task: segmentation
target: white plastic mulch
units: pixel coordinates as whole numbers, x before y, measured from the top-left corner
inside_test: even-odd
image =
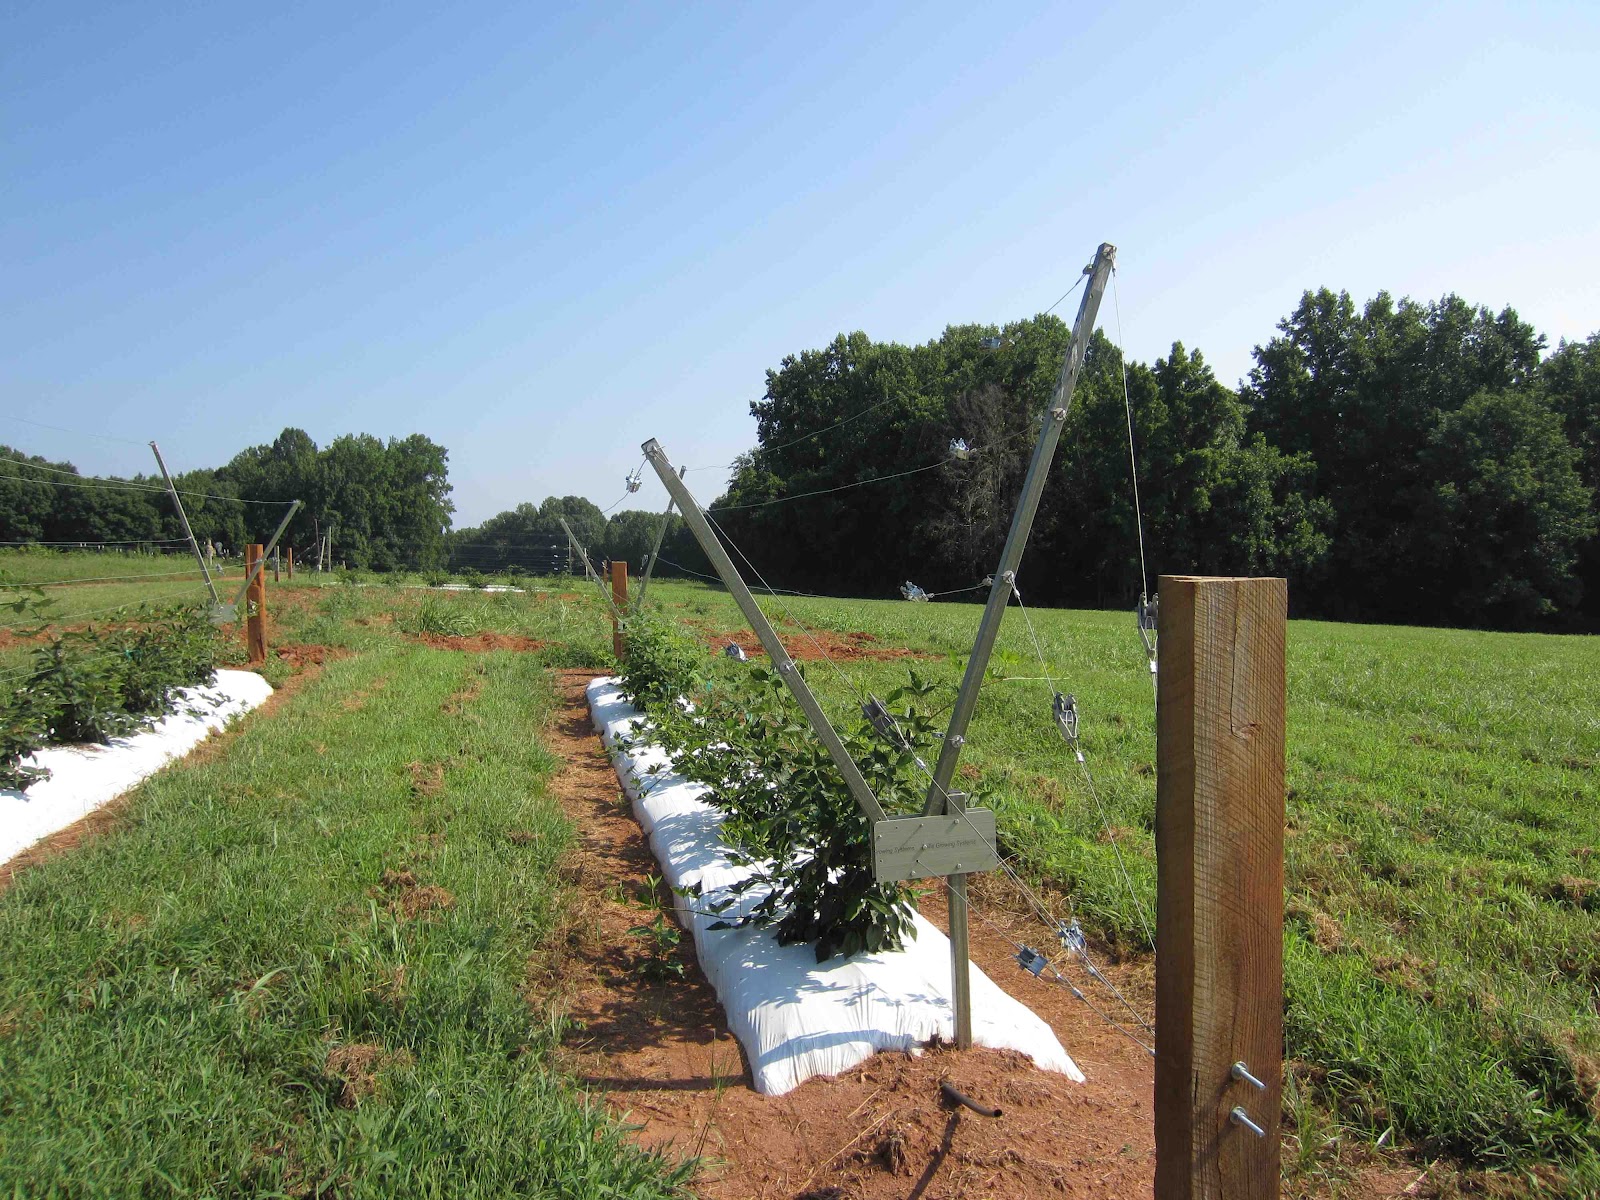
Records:
[[[701,886],[703,901],[675,897],[680,921],[693,935],[700,964],[716,991],[750,1062],[757,1092],[782,1095],[814,1075],[833,1075],[851,1068],[880,1050],[911,1051],[937,1037],[954,1040],[949,938],[917,914],[913,937],[902,951],[837,957],[819,965],[810,945],[779,946],[771,929],[709,929],[719,918],[702,908],[751,872],[729,860],[719,834],[720,815],[702,798],[705,789],[672,772],[670,759],[659,746],[627,745],[642,717],[624,698],[615,678],[596,678],[587,689],[593,717],[666,879],[672,887]],[[1038,1066],[1083,1082],[1085,1078],[1048,1025],[973,966],[971,980],[974,1042],[980,1046],[1024,1052]],[[742,902],[753,907],[761,894],[749,893]]]
[[[214,685],[181,690],[178,709],[144,731],[119,738],[104,746],[46,747],[23,759],[24,764],[49,768],[52,776],[22,791],[0,788],[0,862],[4,862],[45,836],[69,825],[128,790],[173,759],[183,756],[213,731],[223,728],[231,719],[260,705],[274,690],[261,676],[247,671],[219,670]]]

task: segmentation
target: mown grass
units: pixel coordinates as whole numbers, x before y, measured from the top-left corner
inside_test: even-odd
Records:
[[[1304,1088],[1330,1105],[1341,1121],[1376,1139],[1392,1126],[1426,1151],[1515,1174],[1542,1162],[1561,1164],[1567,1180],[1538,1186],[1588,1195],[1600,1178],[1600,776],[1599,639],[1293,622],[1289,631],[1286,1037]],[[1042,669],[1025,622],[1014,608],[1004,626],[965,755],[998,813],[1001,841],[1032,878],[1074,898],[1078,917],[1102,939],[1130,951],[1149,949],[1137,907],[1154,912],[1154,694],[1131,614],[1028,610],[1046,663]],[[763,603],[787,636],[809,628],[873,634],[879,646],[905,646],[931,656],[908,665],[955,688],[980,614],[977,605],[787,598]],[[905,662],[854,661],[806,667],[812,686],[840,712],[861,692],[885,693],[906,676]],[[651,594],[670,614],[728,630],[743,627],[730,598],[711,587],[663,581]],[[1051,721],[1048,674],[1079,699],[1084,747],[1104,814]],[[1131,894],[1118,863],[1118,847],[1132,880]]]
[[[0,577],[16,582],[44,585],[71,583],[82,580],[126,580],[147,577],[152,582],[158,579],[201,581],[201,574],[188,547],[186,543],[165,554],[129,549],[109,548],[103,551],[87,551],[41,547],[0,548]],[[214,579],[227,574],[236,581],[242,579],[242,566],[234,560],[216,562],[210,569]]]
[[[562,890],[556,871],[570,831],[541,785],[553,766],[535,737],[551,701],[544,675],[531,655],[462,655],[391,641],[338,662],[270,717],[251,718],[225,750],[161,773],[134,792],[123,827],[18,876],[0,904],[0,1190],[11,1195],[667,1196],[677,1191],[685,1169],[639,1151],[550,1067],[558,1029],[542,996],[564,946]]]

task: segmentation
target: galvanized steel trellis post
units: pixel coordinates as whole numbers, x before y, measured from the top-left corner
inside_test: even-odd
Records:
[[[949,791],[997,635],[1015,586],[1016,576],[1065,421],[1104,290],[1114,264],[1116,249],[1108,243],[1102,243],[1086,272],[1090,277],[1075,320],[1072,339],[1054,390],[1043,415],[1039,435],[1000,562],[993,575],[991,590],[931,782],[924,810],[929,815],[960,808],[962,797]],[[965,873],[948,877],[952,964],[958,1001],[965,1001],[969,995],[968,949],[968,921]],[[963,1028],[958,1015],[957,1044],[964,1049],[971,1045],[970,1002],[958,1003],[958,1014],[966,1014],[969,1023]]]
[[[166,484],[169,493],[175,505],[185,535],[189,542],[203,576],[205,584],[210,594],[214,609],[220,605],[218,594],[211,578],[205,558],[199,547],[178,492],[164,462],[157,443],[153,440],[149,443]]]

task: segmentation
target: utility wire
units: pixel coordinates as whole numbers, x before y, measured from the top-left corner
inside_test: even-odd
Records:
[[[104,441],[142,446],[148,444],[134,440],[90,431],[76,430],[36,421],[11,414],[0,414],[8,419],[37,427],[78,436],[97,438]]]
[[[52,540],[30,539],[0,540],[0,545],[33,546],[60,546],[86,549],[96,547],[131,545],[188,545],[188,539],[184,538],[168,539],[142,538],[110,541],[97,541],[86,539],[70,539]]]
[[[154,596],[140,598],[104,608],[80,613],[67,613],[50,616],[43,620],[37,618],[0,625],[0,629],[19,628],[25,626],[51,626],[81,621],[87,618],[169,600],[190,593],[191,588],[186,587]]]
[[[113,490],[151,492],[165,495],[169,492],[165,486],[136,484],[131,482],[105,480],[98,477],[85,477],[76,473],[0,456],[1,461],[72,477],[68,479],[43,479],[19,475],[0,475],[0,479],[6,479],[43,485],[74,486],[91,490]],[[287,502],[275,500],[255,500],[180,489],[176,489],[180,495],[198,498],[238,503],[281,507]]]
[[[1123,347],[1123,339],[1117,283],[1117,271],[1113,265],[1112,274],[1113,299],[1118,331],[1118,350],[1125,403],[1133,503],[1135,510],[1141,577],[1141,604],[1147,600],[1149,595],[1148,575],[1146,564],[1142,511],[1140,501],[1138,473],[1135,449],[1132,407],[1127,378],[1126,357]]]

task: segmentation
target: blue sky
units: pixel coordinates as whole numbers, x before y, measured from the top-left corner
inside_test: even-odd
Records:
[[[176,469],[216,464],[294,424],[322,443],[343,432],[424,433],[449,447],[460,525],[523,501],[576,492],[608,506],[652,435],[682,464],[722,463],[754,442],[748,407],[781,357],[859,328],[878,340],[925,341],[953,322],[1013,320],[1050,306],[1104,239],[1119,246],[1118,300],[1127,352],[1148,361],[1179,340],[1201,350],[1230,385],[1307,287],[1511,305],[1554,341],[1600,330],[1600,88],[1594,83],[1600,4],[891,6],[681,5],[83,6],[13,3],[0,22],[0,440],[98,473],[148,470],[151,437]],[[637,502],[662,503],[653,482]],[[707,500],[721,479],[699,476]]]

